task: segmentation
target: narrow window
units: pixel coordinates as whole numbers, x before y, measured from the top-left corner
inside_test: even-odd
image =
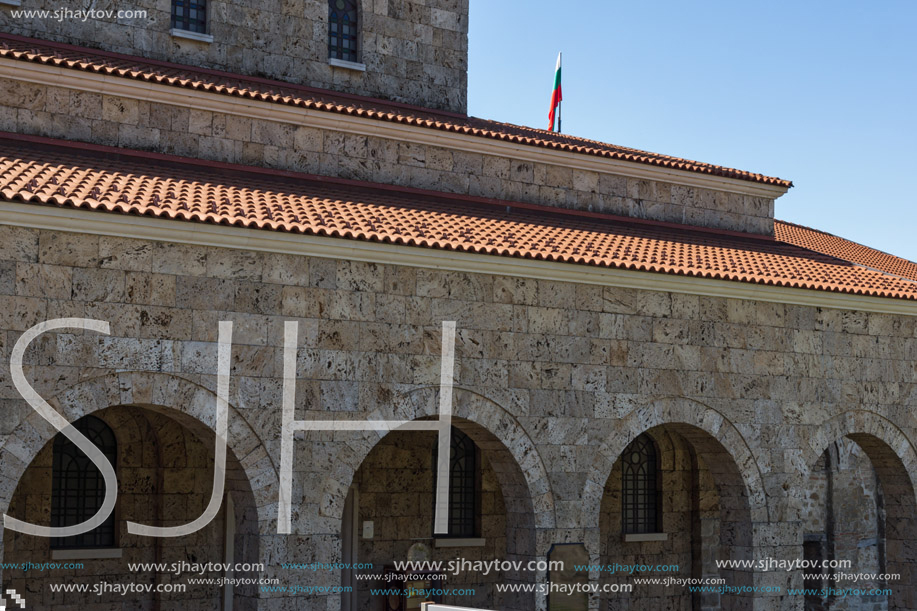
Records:
[[[54,439],[53,446],[51,524],[56,527],[69,526],[81,523],[95,515],[103,502],[105,494],[105,486],[102,474],[85,454],[63,434],[59,433]],[[113,547],[115,543],[115,517],[113,512],[101,525],[89,532],[70,537],[56,537],[51,539],[52,549]],[[113,431],[101,419],[91,416],[86,416],[73,423],[74,427],[92,442],[115,467],[117,453],[116,441]]]
[[[659,483],[657,449],[655,442],[647,434],[641,434],[622,453],[622,504],[623,516],[622,523],[625,534],[660,532],[659,515],[660,511],[659,496]]]
[[[354,62],[358,62],[358,39],[359,29],[357,4],[355,0],[329,0],[329,58]]]
[[[449,504],[448,537],[477,537],[479,532],[480,495],[479,452],[475,442],[454,426],[451,431],[451,445],[449,471]],[[436,468],[439,448],[434,444],[433,456],[434,492],[436,488]]]
[[[207,11],[206,0],[172,0],[171,28],[181,30],[203,34],[207,34]]]

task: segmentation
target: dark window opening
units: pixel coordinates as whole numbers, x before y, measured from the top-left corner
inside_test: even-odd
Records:
[[[207,11],[206,0],[172,0],[171,23],[171,28],[203,34],[207,34]]]
[[[480,531],[480,467],[479,451],[474,441],[454,426],[451,431],[449,474],[449,501],[448,534],[444,536],[457,537],[476,537]],[[433,450],[434,509],[437,471],[438,442]],[[440,537],[445,535],[435,534]]]
[[[63,434],[59,433],[54,439],[53,448],[51,526],[56,527],[70,526],[81,523],[94,516],[103,503],[105,492],[105,483],[101,473],[87,456]],[[89,532],[70,537],[53,537],[50,543],[52,549],[113,547],[115,543],[115,517],[113,512],[101,525]],[[101,419],[91,416],[86,416],[72,424],[75,428],[91,441],[112,464],[116,467],[117,446],[113,431]]]
[[[625,534],[651,533],[660,532],[660,504],[657,447],[652,438],[645,434],[641,434],[622,452],[622,526]]]
[[[329,57],[352,62],[358,62],[358,40],[359,32],[357,3],[353,0],[329,0]]]

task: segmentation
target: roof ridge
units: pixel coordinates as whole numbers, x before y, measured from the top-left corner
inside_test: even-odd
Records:
[[[554,132],[537,127],[522,125],[506,121],[500,121],[471,116],[470,118],[485,122],[505,125],[519,129],[530,130],[544,135],[548,137],[579,141],[596,145],[600,147],[612,147],[623,152],[625,151],[635,154],[650,155],[704,166],[715,167],[726,167],[711,163],[645,150],[601,141],[594,139],[567,133]]]

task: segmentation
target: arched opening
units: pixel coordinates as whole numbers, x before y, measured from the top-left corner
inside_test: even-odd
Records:
[[[912,484],[900,459],[886,443],[869,434],[850,434],[831,443],[821,455],[809,475],[803,507],[803,556],[810,563],[803,573],[802,585],[809,591],[804,597],[806,609],[812,611],[859,609],[912,609],[915,594],[914,581],[916,563],[912,548],[917,536],[917,508]]]
[[[719,441],[702,429],[686,424],[663,424],[649,429],[634,438],[614,463],[604,488],[600,509],[600,562],[607,567],[622,565],[629,569],[604,571],[599,577],[602,584],[634,584],[633,592],[603,593],[600,608],[693,610],[698,609],[751,609],[750,595],[709,592],[693,592],[687,587],[665,587],[634,583],[634,577],[671,577],[713,580],[723,579],[728,586],[752,586],[752,572],[717,567],[717,560],[751,560],[753,530],[747,490],[735,461]]]
[[[28,603],[36,608],[51,608],[55,605],[122,604],[127,600],[136,608],[195,608],[248,610],[257,608],[258,593],[254,585],[233,586],[189,584],[188,577],[218,578],[252,576],[237,572],[216,571],[194,574],[193,564],[257,563],[259,559],[258,517],[249,480],[231,448],[227,453],[226,492],[220,512],[214,520],[200,531],[184,537],[156,538],[128,534],[126,521],[158,526],[172,526],[187,523],[201,515],[210,498],[213,479],[214,433],[200,422],[173,409],[154,407],[118,406],[96,411],[76,422],[77,429],[94,420],[113,433],[118,492],[112,541],[71,541],[67,543],[6,530],[4,534],[4,561],[10,563],[32,562],[83,563],[80,570],[57,568],[41,572],[7,569],[4,574],[5,584],[23,594]],[[59,433],[39,450],[18,481],[7,512],[13,517],[43,525],[52,525],[52,508],[61,504],[54,499],[63,489],[54,487],[56,460],[59,466],[73,462],[73,455],[62,462],[61,451],[70,451]],[[176,563],[180,571],[131,570],[128,563]],[[87,584],[87,592],[52,593],[50,584]],[[149,586],[150,591],[125,597],[115,588],[133,583]],[[92,469],[71,476],[92,479]],[[100,594],[93,590],[104,581],[107,588]],[[80,490],[80,482],[71,482]]]
[[[524,475],[509,450],[488,430],[468,420],[453,418],[455,433],[452,451],[450,496],[460,502],[461,507],[450,514],[450,536],[433,535],[436,431],[393,431],[384,436],[366,456],[355,473],[342,518],[342,556],[345,562],[371,563],[374,568],[362,572],[381,574],[395,572],[394,562],[408,560],[452,561],[458,558],[471,563],[494,560],[526,563],[535,557],[535,519],[532,501]],[[485,575],[481,570],[459,567],[459,571],[449,572],[445,580],[431,580],[414,586],[466,590],[465,594],[440,597],[438,602],[471,607],[528,611],[536,607],[533,593],[508,595],[496,592],[494,583],[535,582],[534,571],[492,570]],[[370,594],[370,588],[401,587],[401,581],[379,582],[356,580],[345,570],[342,575],[343,584],[355,586],[353,597],[342,601],[344,609],[374,611],[379,608],[396,611],[409,608],[417,601],[395,595],[384,601]]]

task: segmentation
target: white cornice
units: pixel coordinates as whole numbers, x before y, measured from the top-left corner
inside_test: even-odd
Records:
[[[583,154],[555,150],[435,129],[254,100],[197,90],[5,58],[0,58],[0,77],[42,84],[204,110],[278,122],[378,137],[469,152],[624,176],[775,199],[787,192],[785,187]]]
[[[917,302],[812,290],[768,286],[734,281],[727,281],[487,255],[341,239],[143,217],[121,214],[0,201],[0,224],[42,229],[255,251],[362,261],[473,273],[511,276],[708,296],[914,316],[917,312]]]

